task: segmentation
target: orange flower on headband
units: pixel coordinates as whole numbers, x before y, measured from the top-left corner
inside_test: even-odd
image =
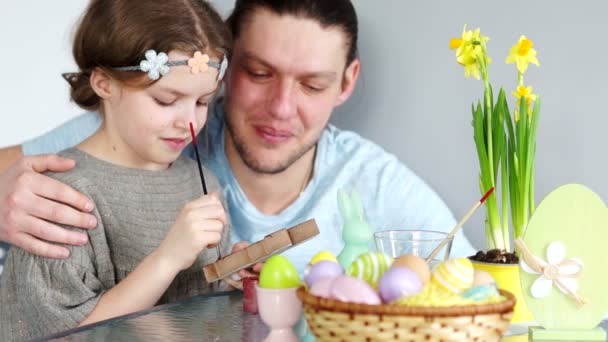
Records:
[[[208,70],[208,64],[210,59],[208,55],[207,54],[203,54],[199,51],[196,51],[193,56],[193,57],[188,60],[188,65],[191,69],[192,74],[197,74],[200,72],[204,72]]]

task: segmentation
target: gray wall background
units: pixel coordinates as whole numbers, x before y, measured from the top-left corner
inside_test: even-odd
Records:
[[[530,1],[517,0],[505,2],[476,0],[447,1],[354,0],[360,22],[360,55],[363,66],[361,78],[353,97],[333,114],[332,122],[342,128],[357,131],[396,155],[441,194],[458,219],[462,217],[480,196],[477,184],[478,167],[472,136],[470,105],[482,96],[482,83],[473,79],[465,79],[463,69],[455,63],[453,51],[448,49],[449,38],[459,36],[465,23],[471,28],[480,27],[483,34],[490,36],[489,50],[493,60],[490,73],[495,87],[504,86],[510,93],[516,84],[515,66],[503,64],[509,49],[523,33],[534,41],[541,67],[530,66],[525,79],[542,98],[543,104],[538,132],[536,187],[537,201],[559,185],[575,182],[589,186],[604,199],[608,198],[607,165],[603,154],[608,142],[605,132],[608,122],[605,102],[608,73],[607,57],[608,3],[599,0],[589,1],[542,0]],[[80,0],[63,0],[59,2],[25,1],[8,3],[0,14],[0,67],[3,73],[0,85],[0,146],[14,144],[38,135],[58,125],[81,111],[68,102],[67,87],[58,74],[75,69],[69,51],[71,27],[87,2]],[[477,247],[483,247],[483,214],[480,210],[466,226],[464,231]],[[228,13],[234,1],[216,0],[215,4],[222,13]]]

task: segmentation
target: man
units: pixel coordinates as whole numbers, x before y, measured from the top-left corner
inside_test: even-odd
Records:
[[[280,2],[265,0],[238,0],[228,23],[235,39],[234,51],[226,81],[225,97],[217,100],[210,111],[206,133],[198,139],[202,156],[207,166],[214,171],[223,186],[233,226],[233,240],[256,241],[277,229],[291,226],[311,218],[316,218],[321,232],[319,237],[283,253],[302,271],[310,257],[322,249],[338,254],[343,246],[341,233],[343,221],[338,210],[337,193],[338,189],[355,190],[362,196],[367,222],[376,230],[393,229],[430,229],[447,231],[456,224],[449,210],[433,190],[395,158],[374,144],[351,132],[342,131],[328,124],[333,109],[348,99],[354,88],[359,74],[360,62],[357,57],[357,17],[349,0],[288,0]],[[73,162],[49,155],[22,158],[21,154],[51,153],[74,145],[95,131],[99,125],[97,113],[87,113],[40,138],[0,152],[0,168],[18,160],[0,176],[0,238],[34,253],[56,258],[67,257],[67,250],[48,241],[72,244],[86,244],[86,235],[66,231],[51,222],[88,228],[95,227],[94,218],[86,213],[95,205],[81,194],[40,174],[45,171],[62,171],[73,167]],[[473,248],[460,232],[453,243],[452,255],[473,255]]]

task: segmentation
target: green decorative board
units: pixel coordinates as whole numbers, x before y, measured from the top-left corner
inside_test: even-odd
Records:
[[[599,196],[585,186],[574,184],[569,184],[560,187],[549,194],[536,209],[527,227],[523,240],[532,259],[529,263],[522,257],[521,285],[525,300],[536,321],[547,330],[583,330],[596,328],[608,310],[608,210]],[[576,297],[585,304],[577,303]]]

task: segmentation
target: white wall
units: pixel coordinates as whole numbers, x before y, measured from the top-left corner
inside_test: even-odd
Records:
[[[608,138],[604,132],[608,122],[604,98],[607,88],[608,71],[606,42],[608,3],[598,0],[574,2],[562,0],[515,0],[507,2],[476,0],[448,1],[354,0],[360,19],[360,46],[363,69],[361,80],[353,98],[338,110],[332,121],[341,127],[354,130],[384,146],[422,176],[442,195],[457,217],[461,217],[479,197],[477,182],[477,163],[470,124],[470,104],[482,94],[482,83],[464,77],[447,45],[449,38],[460,34],[463,23],[473,28],[478,26],[491,38],[489,49],[494,61],[490,69],[494,84],[512,88],[516,75],[514,68],[503,63],[509,47],[524,33],[535,42],[541,67],[530,66],[526,79],[544,99],[538,134],[536,193],[538,200],[557,186],[571,181],[588,185],[604,198],[608,199],[608,179],[604,174],[607,169],[603,151],[608,145]],[[43,133],[80,112],[68,100],[67,85],[60,76],[62,72],[74,70],[69,43],[72,25],[86,4],[84,0],[41,1],[23,0],[5,5],[0,13],[0,63],[2,72],[0,86],[0,146],[14,144]],[[467,234],[479,248],[483,245],[481,232],[483,214],[479,212],[466,227]],[[234,1],[216,0],[219,10],[227,14]]]
[[[5,1],[0,12],[0,112],[0,146],[16,144],[45,132],[81,112],[77,107],[69,102],[68,86],[61,76],[62,72],[76,71],[71,55],[71,34],[73,25],[88,2],[81,0],[41,1],[37,0]]]

